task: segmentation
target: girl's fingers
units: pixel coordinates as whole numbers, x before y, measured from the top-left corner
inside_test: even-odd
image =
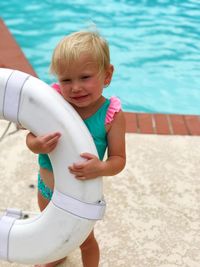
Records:
[[[82,169],[85,165],[85,163],[74,163],[73,166],[73,168],[78,170]]]
[[[45,144],[48,146],[50,146],[58,143],[58,139],[60,138],[54,138],[52,139]]]
[[[45,141],[45,145],[49,147],[53,146],[57,144],[59,139],[61,135],[57,135],[55,136],[50,139],[48,138],[43,141]]]
[[[96,156],[90,153],[81,153],[81,155],[80,156],[88,160],[95,158]]]
[[[43,139],[43,146],[45,150],[45,153],[49,153],[53,150],[54,150],[57,145],[58,142],[61,135],[59,134],[52,134],[50,135],[49,135]],[[50,137],[51,135],[51,139],[49,139]],[[52,137],[53,135],[53,139]]]
[[[84,162],[80,163],[75,163],[71,166],[68,167],[69,169],[73,171],[77,171],[84,168],[85,164]]]
[[[76,175],[82,175],[82,173],[81,172],[73,171],[75,170],[70,170],[70,173]]]
[[[51,151],[56,147],[57,143],[57,142],[48,146],[50,151]]]
[[[43,140],[47,143],[52,142],[50,141],[58,140],[60,138],[61,134],[59,132],[55,132],[57,133],[54,133],[43,136]]]
[[[69,168],[70,173],[74,175],[76,178],[81,179],[79,178],[84,177],[82,172],[75,171],[69,167],[68,170]]]

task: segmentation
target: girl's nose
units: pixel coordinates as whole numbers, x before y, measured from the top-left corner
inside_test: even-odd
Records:
[[[75,81],[72,83],[72,92],[75,92],[73,93],[78,92],[81,90],[81,86],[80,86],[79,82]]]

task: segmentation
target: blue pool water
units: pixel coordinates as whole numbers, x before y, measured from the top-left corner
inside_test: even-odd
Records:
[[[111,60],[115,67],[115,74],[111,86],[105,89],[105,96],[118,95],[122,101],[124,109],[128,111],[194,114],[200,114],[200,0],[101,0],[97,1],[81,0],[68,1],[64,0],[20,0],[0,0],[0,14],[33,66],[40,78],[49,83],[53,81],[48,72],[52,51],[59,40],[65,35],[71,32],[90,27],[95,23],[99,31],[110,42]]]

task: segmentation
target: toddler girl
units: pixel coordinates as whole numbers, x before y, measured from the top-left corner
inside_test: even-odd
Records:
[[[109,85],[111,81],[114,69],[110,62],[109,48],[107,42],[96,32],[82,31],[71,34],[60,41],[54,51],[50,68],[52,73],[57,77],[58,82],[52,86],[63,98],[71,104],[81,117],[89,130],[92,136],[98,152],[99,158],[92,154],[86,152],[80,155],[87,160],[82,163],[74,163],[69,169],[76,179],[86,180],[87,179],[94,179],[100,176],[112,176],[118,173],[124,168],[126,159],[125,152],[125,121],[120,102],[115,96],[108,100],[102,95],[103,89]],[[40,209],[43,210],[48,204],[52,196],[54,184],[54,178],[51,163],[47,154],[53,150],[59,141],[60,135],[59,131],[42,136],[34,136],[31,132],[27,136],[27,145],[31,151],[39,154],[38,192],[38,201]],[[83,267],[98,267],[99,261],[99,248],[93,230],[88,237],[80,247],[81,251]],[[65,259],[43,265],[36,265],[42,267],[54,267]],[[107,159],[103,159],[107,147]]]

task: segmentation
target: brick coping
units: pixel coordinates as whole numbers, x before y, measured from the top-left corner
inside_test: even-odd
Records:
[[[196,135],[200,135],[200,116],[196,115],[187,115],[165,114],[155,114],[139,113],[125,112],[126,126],[126,132],[131,133],[153,134],[170,135],[189,135],[193,136]]]

